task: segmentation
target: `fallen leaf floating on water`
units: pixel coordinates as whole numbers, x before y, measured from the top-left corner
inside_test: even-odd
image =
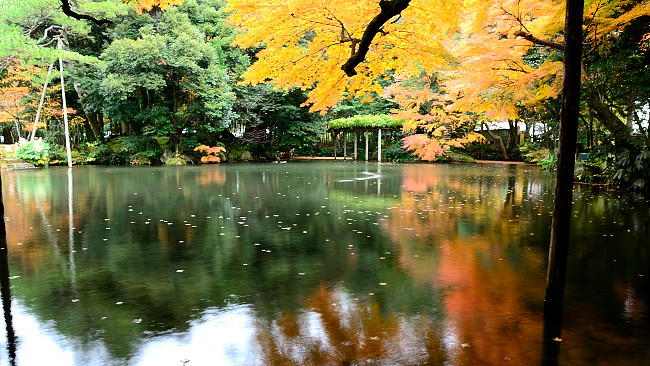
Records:
[[[379,285],[381,286],[385,286],[388,284],[384,282],[380,282]]]
[[[77,298],[73,299],[70,301],[74,303],[79,302],[79,299],[75,299]]]
[[[124,303],[121,301],[119,301],[114,304],[118,305],[122,305]]]
[[[558,337],[556,337],[552,339],[554,340],[552,341],[561,342],[562,342],[562,339]]]
[[[462,343],[461,346],[463,348],[470,347],[472,346],[468,343]]]
[[[136,324],[138,324],[142,322],[142,319],[141,318],[137,318],[132,321],[132,322]]]

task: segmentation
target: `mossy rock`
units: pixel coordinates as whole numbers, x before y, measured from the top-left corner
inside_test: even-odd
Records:
[[[440,162],[459,163],[476,163],[475,159],[465,154],[448,151],[445,156],[437,158]]]
[[[245,161],[252,161],[253,159],[252,154],[248,151],[243,151],[241,155],[240,160]]]
[[[176,166],[180,166],[187,165],[187,163],[183,157],[174,157],[169,159],[164,163],[167,165]]]

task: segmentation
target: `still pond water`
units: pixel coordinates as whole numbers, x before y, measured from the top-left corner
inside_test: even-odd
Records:
[[[650,204],[641,197],[581,186],[575,187],[573,224],[561,341],[544,340],[543,299],[554,175],[529,166],[498,165],[408,165],[342,162],[290,162],[286,164],[255,164],[151,168],[97,167],[53,168],[2,174],[9,255],[2,257],[4,328],[0,341],[0,365],[158,366],[354,365],[650,365],[650,252]]]

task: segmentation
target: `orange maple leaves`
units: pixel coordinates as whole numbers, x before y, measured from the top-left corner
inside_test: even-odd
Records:
[[[195,151],[199,151],[204,153],[207,155],[201,157],[201,163],[219,163],[221,160],[219,153],[227,151],[224,147],[218,146],[212,147],[205,145],[200,145],[193,149]]]

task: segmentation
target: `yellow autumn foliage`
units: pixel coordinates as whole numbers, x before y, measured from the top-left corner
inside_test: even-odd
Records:
[[[337,104],[340,99],[353,97],[366,98],[384,89],[380,83],[392,74],[397,82],[438,72],[444,74],[444,87],[446,92],[457,97],[451,109],[484,115],[491,119],[517,119],[522,107],[532,109],[544,100],[558,96],[562,78],[562,64],[554,49],[537,46],[517,34],[522,32],[561,46],[565,12],[563,0],[526,1],[516,0],[458,0],[438,1],[412,0],[403,12],[386,23],[374,39],[366,58],[356,69],[357,76],[347,77],[339,67],[350,57],[370,20],[380,12],[379,0],[344,1],[340,0],[288,0],[284,1],[230,0],[231,20],[241,31],[235,42],[239,47],[259,47],[258,59],[243,76],[246,83],[273,83],[278,88],[298,87],[310,91],[308,102],[312,111],[324,112]],[[609,2],[586,0],[585,5],[585,38],[594,47],[601,45],[601,40],[613,37],[629,22],[641,16],[650,14],[650,0],[640,1],[617,0]],[[538,60],[526,60],[533,46],[543,50]]]

